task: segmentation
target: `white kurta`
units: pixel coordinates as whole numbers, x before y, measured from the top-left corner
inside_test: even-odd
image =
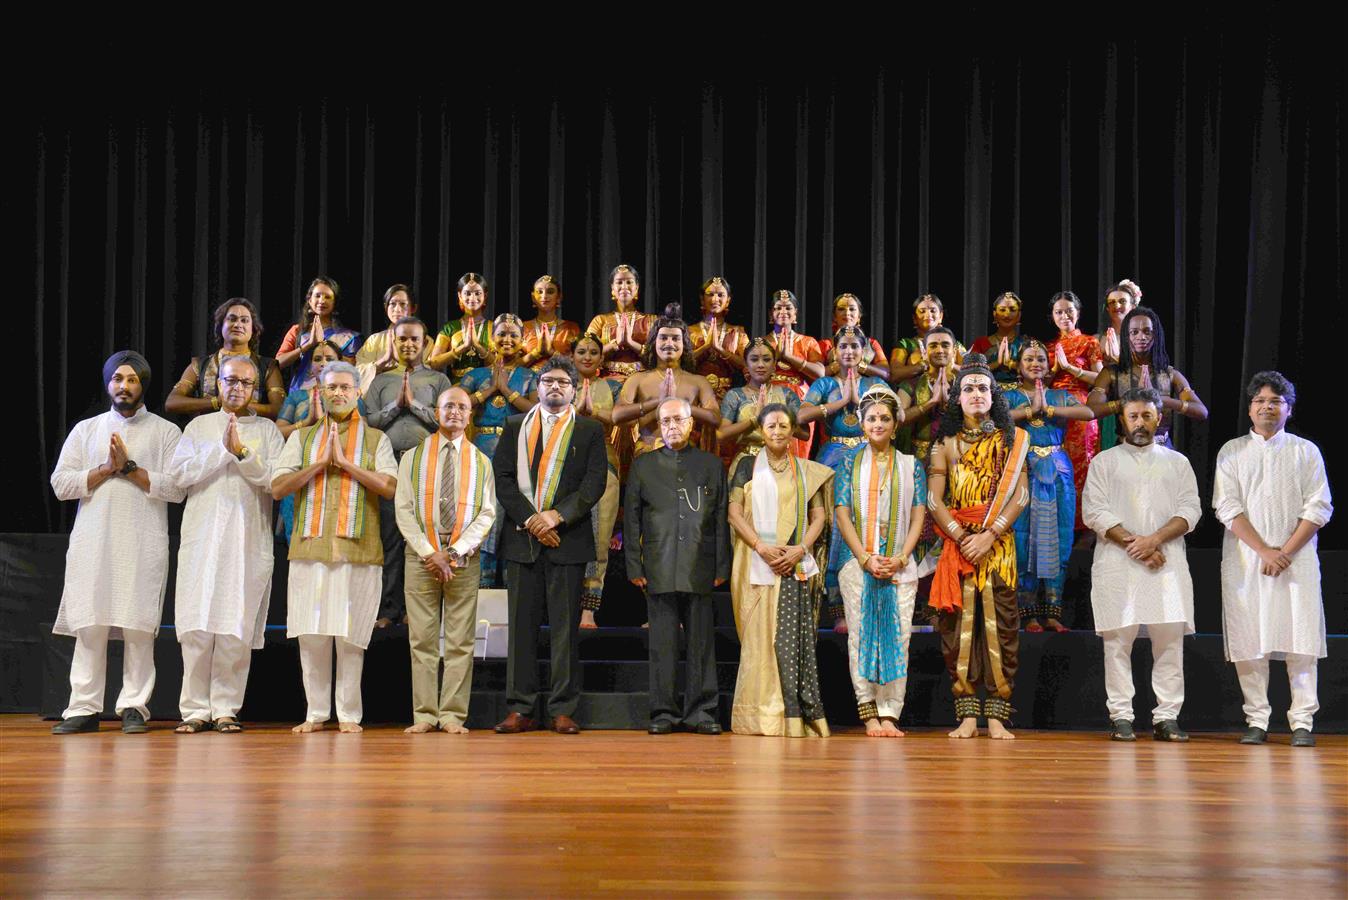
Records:
[[[1082,522],[1098,535],[1092,566],[1092,605],[1098,633],[1135,625],[1185,622],[1187,634],[1194,631],[1193,589],[1183,536],[1160,545],[1167,562],[1157,571],[1129,558],[1124,548],[1103,537],[1110,528],[1119,525],[1136,535],[1149,535],[1177,516],[1185,519],[1190,533],[1202,516],[1195,475],[1185,455],[1155,444],[1140,448],[1124,443],[1102,452],[1092,460],[1082,497]]]
[[[272,469],[285,444],[275,422],[254,415],[238,419],[239,438],[251,452],[243,462],[225,449],[222,440],[229,414],[222,411],[199,416],[188,425],[173,460],[177,481],[188,493],[182,526],[175,595],[175,625],[179,634],[194,631],[233,636],[256,650],[262,647],[273,570],[272,501],[270,490]]]
[[[1280,546],[1290,539],[1301,518],[1323,527],[1333,514],[1330,491],[1322,455],[1314,443],[1283,431],[1268,440],[1253,432],[1225,443],[1218,456],[1213,501],[1215,515],[1226,527],[1221,565],[1224,635],[1227,659],[1233,662],[1271,657],[1281,658],[1290,653],[1322,658],[1328,654],[1316,536],[1293,556],[1291,566],[1277,577],[1262,575],[1260,557],[1230,530],[1231,522],[1243,513],[1266,544]]]
[[[79,499],[80,503],[67,554],[64,591],[53,632],[72,636],[84,627],[112,626],[111,638],[120,639],[120,628],[155,633],[159,626],[167,579],[168,557],[167,504],[181,501],[184,494],[171,473],[171,460],[182,434],[175,425],[141,407],[129,420],[113,410],[77,423],[66,439],[50,482],[59,500]],[[120,434],[130,458],[149,475],[150,489],[148,493],[122,476],[109,477],[91,493],[87,485],[89,472],[107,461],[112,434]]]

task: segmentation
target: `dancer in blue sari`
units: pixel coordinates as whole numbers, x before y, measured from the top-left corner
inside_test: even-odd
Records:
[[[1015,423],[1027,432],[1031,440],[1027,464],[1031,497],[1028,511],[1014,522],[1019,607],[1022,626],[1028,632],[1069,631],[1062,621],[1062,591],[1073,542],[1076,499],[1072,461],[1062,445],[1069,420],[1085,421],[1095,417],[1088,406],[1081,404],[1065,389],[1045,389],[1044,380],[1051,374],[1046,346],[1031,338],[1021,349],[1019,361],[1020,381],[1003,392]]]
[[[865,442],[858,410],[861,398],[872,386],[886,384],[881,378],[860,375],[860,368],[865,350],[870,344],[859,326],[845,325],[836,332],[833,343],[840,371],[836,377],[826,375],[813,382],[802,401],[798,421],[802,426],[822,417],[826,421],[827,437],[817,454],[816,461],[838,471],[849,454]],[[835,632],[846,633],[847,625],[837,578],[841,562],[842,541],[835,529],[830,540],[829,561],[825,576],[825,583]]]
[[[470,396],[474,405],[472,440],[475,446],[490,459],[494,457],[495,449],[508,417],[532,409],[536,402],[536,372],[521,363],[523,351],[523,324],[519,317],[511,313],[503,313],[493,321],[492,340],[498,357],[493,365],[475,368],[465,374],[459,384]],[[481,566],[480,587],[495,587],[497,567],[496,551],[504,516],[498,516],[492,530],[481,545]]]

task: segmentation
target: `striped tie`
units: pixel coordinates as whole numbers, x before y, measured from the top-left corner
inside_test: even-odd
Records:
[[[444,460],[440,483],[441,487],[439,495],[441,528],[442,533],[452,533],[456,521],[457,511],[457,469],[453,444],[446,444],[446,451],[443,455]]]

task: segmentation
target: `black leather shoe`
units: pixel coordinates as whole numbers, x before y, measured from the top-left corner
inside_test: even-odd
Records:
[[[667,720],[657,720],[651,722],[648,728],[648,733],[652,735],[667,735],[673,732],[673,724]]]
[[[1130,742],[1134,742],[1136,739],[1133,723],[1127,720],[1114,720],[1112,724],[1111,739],[1117,741]]]
[[[1265,729],[1253,726],[1250,726],[1244,735],[1240,739],[1238,743],[1248,745],[1255,745],[1267,743],[1267,733]]]
[[[700,735],[718,735],[722,734],[722,728],[717,722],[702,722],[695,727],[695,732]]]
[[[88,715],[74,716],[63,720],[52,727],[52,734],[68,734],[97,732],[99,728],[99,714],[89,714]]]
[[[1154,724],[1154,739],[1158,741],[1171,742],[1187,742],[1189,738],[1188,734],[1182,731],[1175,720],[1163,720]]]
[[[129,709],[124,711],[122,718],[122,732],[128,734],[137,734],[149,732],[149,728],[143,715],[137,709]]]
[[[1290,744],[1293,747],[1314,747],[1316,744],[1314,737],[1309,729],[1299,728],[1293,731]]]

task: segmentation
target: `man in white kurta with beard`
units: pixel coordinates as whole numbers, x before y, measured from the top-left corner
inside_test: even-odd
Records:
[[[1317,660],[1328,655],[1316,532],[1332,517],[1331,495],[1322,455],[1313,443],[1283,430],[1295,402],[1295,386],[1277,371],[1257,372],[1248,388],[1251,433],[1226,443],[1218,454],[1213,501],[1214,512],[1227,528],[1223,543],[1222,574],[1224,636],[1227,659],[1235,663],[1245,703],[1243,708],[1248,728],[1240,743],[1264,744],[1271,713],[1267,695],[1270,659],[1285,659],[1291,693],[1291,706],[1288,712],[1292,746],[1314,747],[1313,718],[1319,707],[1317,692]]]
[[[398,465],[387,437],[364,422],[358,411],[359,377],[353,365],[338,361],[325,366],[319,380],[326,412],[323,420],[292,432],[273,473],[272,494],[275,500],[296,492],[295,516],[289,555],[287,636],[298,638],[303,681],[308,705],[306,721],[291,729],[298,734],[322,730],[331,713],[334,696],[340,732],[359,732],[362,715],[361,684],[364,651],[369,642],[380,600],[383,556],[378,498],[394,498]],[[336,651],[336,686],[332,677],[334,647]]]
[[[258,378],[257,369],[248,357],[233,357],[219,367],[218,392],[222,410],[195,418],[187,427],[174,458],[175,479],[188,493],[183,520],[175,592],[175,625],[184,660],[178,733],[196,733],[212,727],[225,734],[243,730],[236,716],[242,704],[253,650],[262,647],[273,569],[271,471],[285,443],[275,423],[251,413],[249,407]]]
[[[115,705],[126,733],[147,732],[148,705],[155,681],[153,641],[160,622],[168,568],[167,504],[180,501],[184,495],[171,474],[171,459],[182,434],[176,426],[143,408],[143,398],[152,374],[146,359],[134,351],[118,351],[103,364],[103,381],[112,403],[109,411],[77,423],[66,439],[50,482],[58,499],[81,501],[68,547],[64,592],[53,632],[76,637],[72,666],[70,702],[52,733],[62,734],[97,731],[104,703],[107,641],[121,639],[124,645],[122,690]]]
[[[1098,535],[1092,570],[1092,600],[1096,629],[1103,638],[1107,704],[1114,740],[1134,741],[1131,648],[1142,626],[1151,640],[1153,658],[1152,685],[1158,703],[1153,711],[1154,739],[1161,741],[1188,741],[1176,721],[1184,700],[1183,637],[1194,631],[1193,590],[1183,537],[1194,529],[1202,514],[1194,473],[1186,457],[1153,441],[1160,421],[1160,396],[1150,389],[1133,389],[1122,397],[1125,442],[1094,457],[1081,498],[1083,523]]]

